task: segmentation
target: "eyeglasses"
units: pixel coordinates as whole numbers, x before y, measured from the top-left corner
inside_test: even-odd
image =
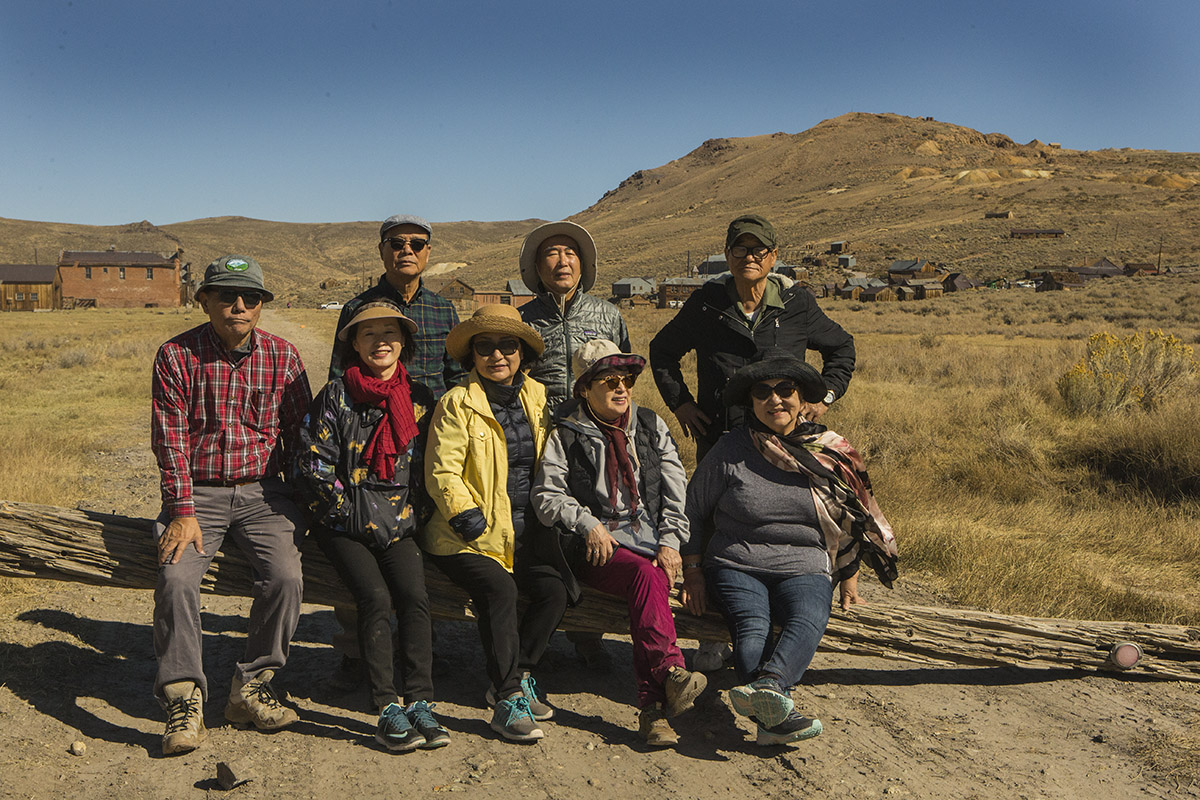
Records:
[[[751,396],[756,399],[762,401],[768,400],[772,394],[776,395],[782,400],[790,397],[797,392],[798,388],[794,382],[787,380],[783,380],[773,386],[765,383],[758,383],[752,386],[750,390]]]
[[[395,251],[402,251],[407,243],[414,253],[419,253],[429,244],[429,240],[425,238],[416,238],[390,237],[383,240]]]
[[[249,290],[225,289],[218,292],[218,299],[223,304],[230,305],[234,305],[240,296],[246,308],[253,308],[259,305],[263,299],[264,295],[261,291]]]
[[[517,352],[520,347],[520,342],[514,338],[506,338],[499,341],[495,341],[484,339],[475,339],[472,343],[472,350],[477,356],[484,357],[490,356],[497,350],[504,356],[510,356]]]
[[[632,389],[636,382],[637,376],[632,374],[611,374],[606,376],[594,379],[594,383],[602,383],[606,385],[609,391],[616,391],[619,386],[623,385],[627,389]]]
[[[744,258],[751,254],[758,259],[764,259],[773,249],[765,246],[749,247],[736,245],[729,248],[730,254],[736,258]]]

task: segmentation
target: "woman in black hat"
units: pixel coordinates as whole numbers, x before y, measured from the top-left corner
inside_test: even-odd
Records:
[[[798,682],[811,661],[829,620],[833,583],[842,580],[843,601],[848,601],[859,560],[865,557],[888,587],[895,576],[896,541],[872,494],[859,454],[840,436],[801,416],[802,404],[818,401],[827,391],[819,372],[782,348],[761,351],[731,378],[724,393],[726,406],[745,405],[747,424],[724,435],[697,467],[688,488],[686,509],[693,534],[683,551],[684,573],[683,603],[694,613],[702,614],[710,597],[726,618],[734,646],[735,664],[742,684],[729,691],[734,711],[757,721],[757,743],[769,745],[801,740],[820,734],[822,723],[797,712],[787,688]],[[772,620],[780,625],[780,634],[772,641]]]

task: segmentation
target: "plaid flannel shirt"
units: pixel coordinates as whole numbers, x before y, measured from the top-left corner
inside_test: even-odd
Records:
[[[461,382],[466,373],[458,363],[445,352],[445,339],[450,331],[459,321],[455,308],[448,300],[420,285],[410,302],[405,302],[400,293],[387,280],[385,274],[377,284],[346,303],[341,312],[337,326],[338,332],[347,324],[364,304],[372,301],[387,300],[396,304],[418,327],[414,337],[414,356],[406,368],[413,380],[424,384],[433,392],[435,400],[440,399],[447,389]],[[352,349],[349,343],[340,342],[335,338],[328,378],[332,380],[343,375],[343,359]]]
[[[170,517],[194,516],[193,481],[237,482],[258,480],[281,474],[293,454],[298,431],[312,398],[304,367],[295,348],[286,340],[256,329],[251,333],[249,354],[237,360],[222,345],[211,324],[206,323],[174,337],[160,348],[154,363],[152,389],[152,447],[160,469],[163,504]]]

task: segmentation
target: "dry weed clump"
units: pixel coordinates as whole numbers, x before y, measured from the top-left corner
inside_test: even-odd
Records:
[[[1106,332],[1097,333],[1089,338],[1085,356],[1060,378],[1057,385],[1068,411],[1074,414],[1105,415],[1134,408],[1152,409],[1181,384],[1196,373],[1197,367],[1191,347],[1183,344],[1176,336],[1164,334],[1161,330],[1151,330],[1121,338]]]
[[[1187,396],[1162,405],[1150,413],[1113,417],[1080,432],[1078,436],[1061,443],[1058,455],[1063,465],[1081,465],[1093,475],[1100,490],[1134,495],[1144,493],[1168,503],[1188,499],[1200,500],[1200,430],[1195,422],[1200,418],[1200,400]]]

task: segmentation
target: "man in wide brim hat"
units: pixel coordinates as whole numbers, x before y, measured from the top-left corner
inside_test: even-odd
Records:
[[[805,401],[809,403],[819,402],[827,393],[826,385],[820,373],[808,363],[782,348],[767,348],[756,353],[747,364],[737,371],[729,380],[724,391],[724,402],[726,407],[750,404],[749,390],[759,382],[772,379],[789,379],[794,382]]]
[[[537,265],[538,254],[543,242],[555,236],[564,236],[570,238],[575,243],[580,262],[580,277],[577,285],[579,291],[588,292],[594,284],[596,277],[597,249],[594,241],[589,232],[582,226],[576,223],[564,220],[542,224],[527,235],[522,246],[519,261],[521,276],[526,286],[536,291],[540,277]]]
[[[445,345],[448,355],[458,361],[463,361],[469,353],[472,339],[476,334],[491,333],[516,337],[530,347],[536,356],[541,356],[545,348],[543,339],[532,327],[521,321],[520,313],[511,306],[496,304],[488,304],[477,309],[471,317],[455,326],[447,336]]]

